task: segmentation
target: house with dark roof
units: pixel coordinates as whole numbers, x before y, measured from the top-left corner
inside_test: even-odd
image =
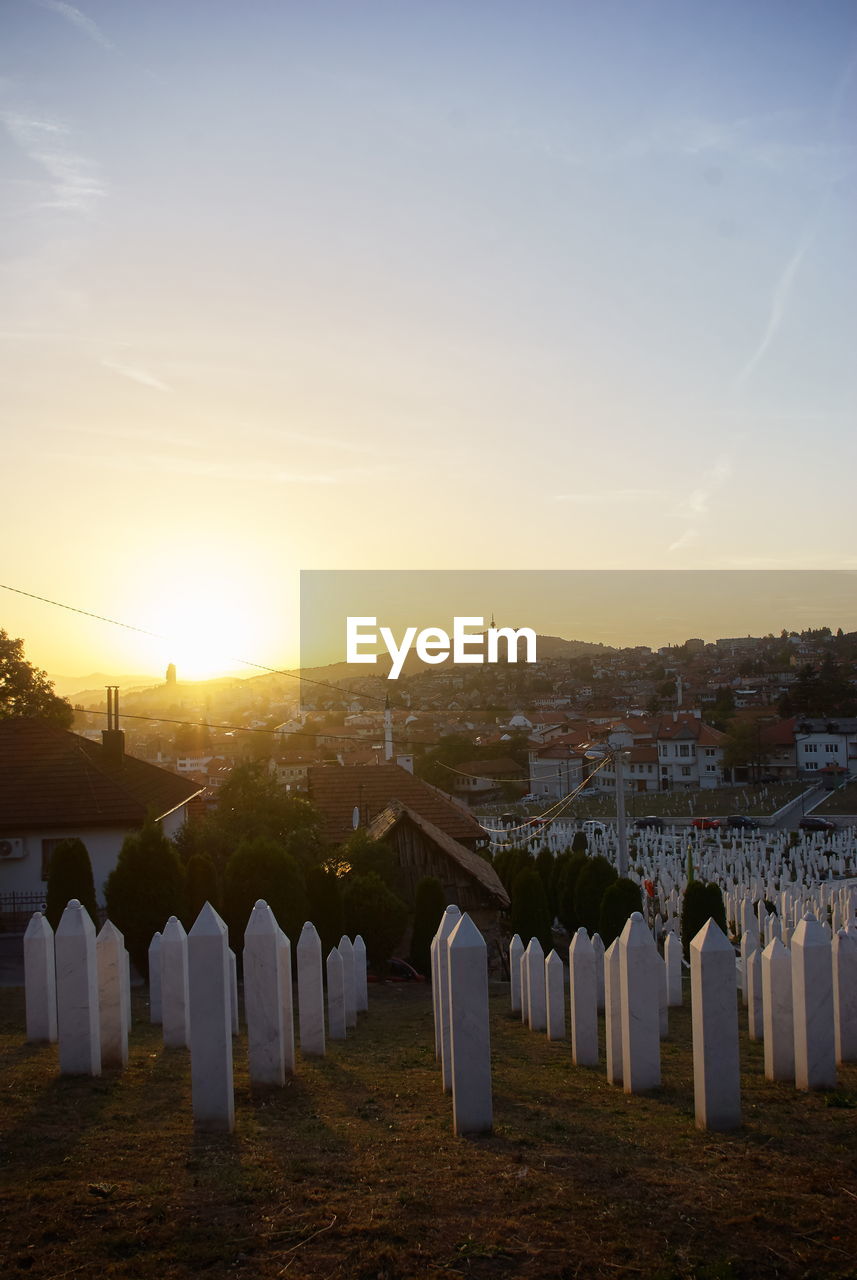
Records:
[[[323,838],[331,845],[340,844],[348,838],[355,826],[354,817],[357,812],[357,825],[366,828],[387,805],[397,800],[407,805],[446,834],[471,850],[488,841],[488,833],[465,807],[399,765],[375,765],[314,766],[309,768],[307,778],[308,798],[321,814]]]
[[[436,878],[443,887],[447,905],[456,905],[468,912],[485,939],[493,972],[503,967],[499,952],[501,941],[500,912],[509,909],[510,899],[494,868],[485,858],[458,842],[406,804],[394,799],[368,825],[368,835],[373,839],[386,841],[395,851],[398,865],[400,890],[405,900],[413,904],[417,885],[426,877]]]
[[[116,728],[103,731],[101,744],[35,719],[4,719],[0,721],[0,896],[13,893],[38,895],[44,893],[51,853],[61,840],[75,836],[85,842],[92,864],[97,897],[102,902],[104,884],[116,861],[125,836],[140,829],[148,814],[155,816],[167,836],[174,836],[186,819],[188,803],[204,790],[201,784],[124,753],[124,733]]]

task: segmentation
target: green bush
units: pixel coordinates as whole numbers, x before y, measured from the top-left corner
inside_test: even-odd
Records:
[[[154,933],[163,929],[171,914],[181,918],[185,915],[184,874],[174,845],[163,833],[157,822],[148,819],[139,833],[132,834],[125,839],[116,864],[106,883],[105,896],[109,918],[124,935],[126,947],[137,970],[144,977],[148,977],[148,948]]]
[[[495,856],[494,863],[494,868],[510,897],[513,884],[518,874],[526,867],[532,866],[534,861],[531,853],[525,849],[516,847],[502,848]]]
[[[377,873],[370,872],[361,876],[349,876],[346,883],[344,897],[346,926],[349,936],[361,935],[365,944],[368,958],[378,971],[383,971],[400,943],[406,927],[409,913],[407,905],[390,890]]]
[[[548,848],[542,848],[536,856],[535,865],[544,886],[552,921],[556,913],[556,909],[552,893],[553,872],[555,861],[553,853]]]
[[[572,853],[577,854],[585,854],[588,850],[588,839],[586,833],[579,829],[574,835],[572,840],[571,849]]]
[[[203,906],[208,902],[220,913],[221,907],[220,895],[216,868],[211,858],[204,854],[194,854],[189,860],[185,868],[185,911],[184,920],[185,928],[189,931]]]
[[[283,843],[263,836],[242,841],[227,863],[224,878],[223,896],[224,918],[229,929],[230,944],[237,954],[242,950],[244,931],[256,901],[262,899],[269,905],[281,929],[295,944],[307,915],[307,901],[303,874],[296,860],[286,852]]]
[[[607,889],[617,878],[617,872],[610,862],[601,854],[588,859],[577,879],[574,900],[575,915],[579,922],[578,927],[583,926],[592,934],[598,930],[601,905],[602,900]]]
[[[350,874],[357,877],[364,877],[371,873],[376,874],[393,892],[398,885],[399,871],[396,853],[392,846],[382,841],[372,839],[364,829],[358,829],[338,848],[337,855],[343,867],[350,870]]]
[[[96,899],[91,861],[85,844],[79,838],[70,838],[61,841],[52,852],[49,865],[46,898],[46,916],[52,928],[56,930],[65,907],[71,899],[78,899],[87,910],[97,929],[98,927]]]
[[[434,878],[425,878],[418,883],[415,892],[413,932],[412,936],[410,962],[420,973],[430,980],[431,972],[431,942],[438,928],[446,906],[446,898],[441,882]]]
[[[320,936],[324,957],[337,944],[345,931],[345,923],[342,887],[342,882],[333,871],[320,867],[309,868],[306,874],[306,885],[308,918],[315,926]]]
[[[542,880],[534,867],[524,867],[518,874],[512,887],[511,898],[511,926],[513,933],[518,933],[525,948],[533,936],[538,939],[546,955],[552,947],[551,918],[547,898]]]
[[[561,867],[557,877],[557,915],[561,923],[570,935],[574,935],[581,922],[576,915],[575,898],[578,878],[590,859],[585,853],[572,853]]]
[[[689,961],[689,946],[691,941],[711,917],[725,933],[727,929],[726,913],[721,891],[718,885],[694,880],[686,888],[682,905],[681,924],[681,935],[685,958]]]
[[[641,910],[641,891],[639,883],[625,877],[620,877],[612,882],[607,888],[603,896],[600,910],[598,932],[607,948],[621,933],[626,922],[633,913]]]

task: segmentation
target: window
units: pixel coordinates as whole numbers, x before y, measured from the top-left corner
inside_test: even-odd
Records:
[[[817,770],[818,766],[817,762],[807,762],[804,767],[808,770]]]
[[[717,749],[710,747],[705,748],[705,753],[706,757],[714,757]]]
[[[834,743],[825,743],[825,751],[828,753],[836,753],[838,750],[838,744]]]
[[[805,752],[810,753],[815,753],[818,749],[817,744],[813,743],[805,743],[804,748]]]
[[[681,773],[683,777],[687,777],[691,776],[692,771],[690,766],[682,766]]]
[[[681,744],[679,748],[679,755],[682,757],[688,757],[690,754],[690,746],[687,744]]]
[[[717,766],[714,764],[706,764],[706,773],[717,773]]]

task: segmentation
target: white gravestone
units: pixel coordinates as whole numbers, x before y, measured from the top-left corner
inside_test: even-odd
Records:
[[[440,1008],[438,966],[438,931],[432,939],[430,949],[431,985],[435,1054],[436,1061],[440,1061],[441,1053]]]
[[[848,1063],[857,1061],[857,936],[841,928],[833,937],[832,945],[835,1051],[837,1063]]]
[[[778,937],[774,937],[762,954],[761,966],[764,1031],[764,1066],[766,1078],[772,1081],[794,1082],[794,1026],[793,1021],[791,956]]]
[[[545,961],[547,1024],[547,1037],[551,1042],[565,1039],[565,975],[563,963],[559,955],[552,949]]]
[[[762,977],[761,952],[758,947],[748,951],[746,966],[746,982],[749,1038],[753,1041],[757,1041],[763,1038],[764,1027],[763,1022]]]
[[[510,941],[509,948],[510,992],[511,1010],[512,1014],[521,1014],[521,961],[524,949],[519,934],[515,933]]]
[[[194,1121],[200,1129],[231,1132],[234,1127],[234,1088],[233,1084],[231,976],[227,926],[209,903],[205,903],[187,938],[192,1099]]]
[[[284,1068],[287,1073],[294,1073],[296,1066],[294,1023],[294,1009],[291,952],[291,943],[286,934],[278,927],[278,960],[280,975],[282,1021],[283,1031]]]
[[[56,966],[53,930],[42,912],[35,912],[28,924],[23,940],[25,988],[26,1036],[29,1042],[57,1042]]]
[[[798,924],[793,934],[791,947],[792,969],[792,988],[795,1046],[795,1086],[800,1089],[836,1088],[836,1076],[831,943],[817,919],[807,914]]]
[[[282,973],[280,959],[280,929],[268,904],[260,899],[255,903],[244,933],[243,963],[245,1015],[247,1030],[249,1075],[251,1084],[268,1085],[283,1085],[285,1081],[285,1066],[282,1000]]]
[[[591,941],[595,958],[597,1002],[597,1012],[603,1012],[605,1008],[605,986],[604,963],[605,947],[600,934],[596,932],[592,937]]]
[[[669,932],[665,937],[664,948],[664,957],[667,975],[668,1007],[681,1007],[683,1002],[682,987],[682,970],[683,950],[681,942],[677,935],[673,932]]]
[[[570,1024],[571,1030],[572,1060],[577,1066],[598,1066],[597,999],[597,985],[595,955],[586,928],[580,927],[571,940],[569,948]]]
[[[342,1041],[346,1039],[346,991],[345,968],[341,950],[337,946],[329,952],[326,962],[327,978],[328,1034],[331,1041]]]
[[[162,1021],[161,953],[162,934],[158,930],[153,936],[148,949],[149,984],[150,1020],[151,1025],[161,1025]]]
[[[355,1028],[357,1023],[356,989],[353,944],[348,936],[344,935],[340,938],[338,947],[343,963],[343,969],[345,988],[345,1016],[347,1028]]]
[[[741,1110],[736,968],[734,948],[713,919],[709,920],[690,942],[694,1086],[696,1124],[699,1129],[728,1130],[741,1126]]]
[[[125,988],[125,957],[124,938],[120,931],[108,920],[102,927],[96,939],[96,952],[98,979],[101,1059],[102,1066],[125,1067],[128,1059],[128,1024]]]
[[[491,1131],[493,1122],[489,1021],[487,951],[484,939],[466,912],[460,919],[447,942],[453,1115],[454,1131],[458,1136]]]
[[[544,954],[542,947],[537,938],[531,938],[526,950],[526,964],[528,995],[528,1024],[531,1031],[544,1032],[547,1026]]]
[[[659,1021],[660,981],[656,963],[659,959],[653,938],[640,913],[635,911],[627,921],[619,940],[622,1017],[623,1087],[627,1094],[660,1086],[661,1081]]]
[[[617,938],[605,951],[605,1024],[606,1046],[606,1070],[608,1083],[622,1085],[622,1026],[620,960],[619,938]]]
[[[237,1036],[239,1032],[239,1005],[237,971],[237,959],[233,950],[229,947],[228,951],[230,986],[230,1009],[231,1031],[232,1036]]]
[[[315,926],[310,922],[305,922],[297,945],[297,968],[299,1035],[301,1053],[305,1056],[325,1056],[325,1021],[324,994],[321,941]]]
[[[525,947],[521,957],[521,1020],[524,1025],[529,1025],[529,989],[528,966],[528,951]]]
[[[60,1074],[65,1075],[101,1075],[101,1063],[95,927],[87,911],[77,899],[72,899],[65,908],[55,935],[57,1014]]]
[[[355,996],[357,1012],[367,1012],[369,1008],[368,995],[367,955],[365,943],[361,935],[357,934],[354,939],[353,944],[355,983]]]
[[[168,1047],[185,1047],[189,1045],[187,934],[176,916],[171,916],[163,931],[160,950],[161,966],[161,991],[163,1044]]]
[[[462,916],[457,906],[452,905],[446,908],[442,918],[437,937],[438,943],[437,957],[438,961],[438,1018],[440,1031],[441,1053],[442,1085],[444,1092],[450,1092],[452,1087],[450,1034],[449,1023],[449,982],[447,941]]]

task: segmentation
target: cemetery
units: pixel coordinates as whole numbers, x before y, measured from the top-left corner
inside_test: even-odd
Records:
[[[1,1112],[5,1219],[0,1240],[3,1276],[309,1276],[393,1278],[424,1275],[730,1277],[854,1276],[857,1263],[857,887],[848,832],[829,839],[770,832],[684,840],[655,833],[635,852],[640,904],[608,945],[581,926],[559,950],[515,934],[507,945],[507,981],[490,980],[487,942],[466,910],[447,905],[432,942],[430,984],[368,983],[364,940],[345,936],[326,955],[311,920],[289,939],[266,901],[257,900],[238,939],[208,902],[188,930],[172,915],[150,941],[148,985],[133,984],[123,936],[109,919],[98,930],[78,900],[69,901],[55,931],[38,911],[25,932],[25,988],[0,990]],[[724,920],[708,917],[690,932],[683,899],[710,879],[724,886]]]

